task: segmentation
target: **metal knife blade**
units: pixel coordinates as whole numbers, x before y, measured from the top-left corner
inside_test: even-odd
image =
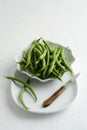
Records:
[[[68,79],[68,81],[64,83],[64,86],[70,82],[74,82],[80,74],[81,73],[78,73],[70,77],[70,79]]]

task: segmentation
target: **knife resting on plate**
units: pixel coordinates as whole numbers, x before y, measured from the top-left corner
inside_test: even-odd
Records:
[[[43,102],[43,107],[47,107],[48,106],[59,96],[66,90],[66,87],[69,82],[74,82],[79,75],[79,73],[75,74],[77,75],[70,76],[72,77],[62,86],[55,92],[47,99]]]

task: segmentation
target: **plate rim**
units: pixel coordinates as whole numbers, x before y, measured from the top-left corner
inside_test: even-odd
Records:
[[[66,105],[60,109],[53,110],[47,111],[36,111],[31,109],[29,110],[24,109],[18,101],[16,102],[14,98],[12,92],[13,94],[12,90],[12,86],[13,82],[11,80],[11,87],[10,85],[11,95],[13,100],[18,107],[24,111],[30,112],[30,113],[43,114],[47,114],[56,113],[61,111],[66,110],[66,107],[67,109],[70,105],[71,107],[71,105],[75,100],[77,96],[78,91],[78,87],[76,79],[74,82],[75,83],[76,91],[75,95],[71,102]]]

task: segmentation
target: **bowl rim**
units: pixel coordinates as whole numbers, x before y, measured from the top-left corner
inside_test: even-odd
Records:
[[[17,62],[20,62],[22,58],[22,53],[23,51],[27,51],[30,47],[32,43],[31,41],[30,44],[29,44],[23,49],[15,56],[15,59],[17,66],[16,64],[16,69],[20,72],[27,75],[28,76],[33,79],[35,79],[41,82],[45,82],[53,80],[55,80],[55,78],[52,78],[42,79],[36,76],[32,75],[32,72],[31,74],[28,70],[28,72],[26,71],[22,71],[20,70],[20,66],[21,65],[17,64]],[[51,46],[54,45],[54,46],[58,45],[64,48],[66,48],[64,46],[58,43],[52,42],[53,41],[45,40],[49,42]],[[71,52],[71,53],[73,52],[69,49]],[[19,61],[19,59],[20,59],[20,60]],[[68,72],[68,71],[67,70],[67,72]],[[65,73],[66,73],[66,72],[65,71]],[[64,74],[63,73],[63,75],[64,75]]]

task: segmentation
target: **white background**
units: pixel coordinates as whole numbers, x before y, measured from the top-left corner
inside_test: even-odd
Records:
[[[56,130],[87,130],[87,79],[86,81],[87,73],[87,18],[87,1],[85,0],[0,0],[0,130],[7,130],[5,129],[12,130],[45,130],[51,130],[55,129]],[[76,59],[76,60],[73,65],[73,68],[75,73],[80,72],[80,75],[77,81],[78,83],[78,93],[77,97],[71,107],[64,111],[59,113],[48,115],[40,115],[28,113],[23,111],[14,104],[10,96],[9,87],[10,89],[10,81],[7,80],[3,77],[6,75],[12,75],[14,71],[16,66],[14,58],[17,53],[22,49],[31,41],[36,38],[42,37],[41,36],[45,38],[46,39],[54,41],[69,47],[71,48]]]

